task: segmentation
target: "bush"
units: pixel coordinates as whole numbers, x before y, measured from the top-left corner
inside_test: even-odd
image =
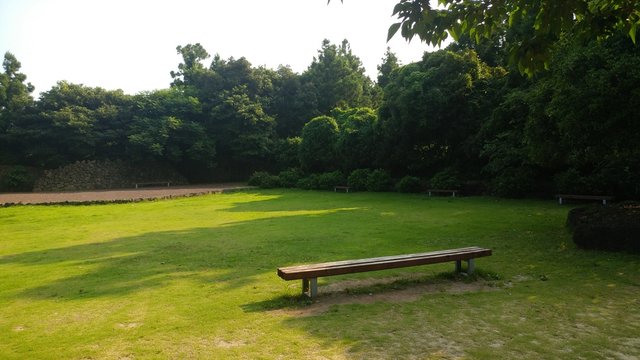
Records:
[[[345,182],[345,178],[341,171],[335,171],[334,172],[324,173],[319,175],[318,179],[318,183],[319,189],[324,190],[333,190],[336,185],[343,185]]]
[[[272,175],[267,172],[261,171],[257,171],[259,172],[254,172],[250,179],[249,178],[248,184],[252,186],[258,186],[262,188],[274,188],[280,186],[280,182],[278,176]]]
[[[296,184],[296,187],[301,189],[310,190],[315,190],[319,188],[318,181],[318,175],[316,174],[311,174],[311,175],[299,179]]]
[[[636,202],[626,202],[612,206],[596,206],[575,208],[570,211],[567,218],[567,224],[573,231],[573,240],[579,248],[592,249],[614,251],[627,251],[636,253],[640,253],[640,203]]]
[[[297,183],[303,176],[300,170],[296,168],[292,168],[287,170],[281,171],[278,176],[280,183],[281,187],[291,188],[296,187]]]
[[[312,172],[319,172],[332,170],[336,169],[338,162],[335,149],[339,132],[338,126],[334,118],[326,116],[319,116],[309,121],[302,129],[302,139],[299,145],[299,157],[301,166],[305,171]]]
[[[461,181],[458,172],[450,168],[449,168],[435,174],[429,181],[429,186],[434,189],[459,189],[461,186]]]
[[[422,183],[420,178],[412,176],[404,176],[396,185],[396,191],[404,193],[419,193],[422,189]]]
[[[363,191],[367,189],[367,181],[371,171],[370,169],[355,169],[349,176],[347,180],[347,185],[355,191]]]
[[[534,191],[535,187],[535,173],[533,170],[523,167],[519,168],[508,168],[495,176],[490,185],[491,193],[498,196],[502,197],[517,198],[522,197]]]
[[[333,190],[336,185],[344,184],[344,175],[339,171],[332,172],[319,174],[312,174],[305,178],[300,179],[297,183],[297,186],[300,188],[310,190]]]
[[[392,181],[391,177],[387,171],[380,169],[371,171],[367,179],[366,186],[368,191],[376,192],[380,192],[387,191],[391,188]]]
[[[0,184],[0,188],[4,191],[15,192],[28,192],[32,191],[34,186],[35,180],[34,176],[23,166],[14,166],[10,171],[6,173],[2,180]]]

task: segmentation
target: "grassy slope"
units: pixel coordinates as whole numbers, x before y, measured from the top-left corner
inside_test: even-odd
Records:
[[[562,358],[640,358],[640,262],[636,255],[576,251],[564,227],[567,208],[551,202],[498,200],[489,198],[429,199],[414,195],[285,191],[264,191],[131,204],[0,208],[0,358],[310,358]],[[300,283],[283,281],[274,274],[277,266],[433,250],[472,245],[493,248],[494,256],[476,260],[479,272],[494,280],[495,290],[455,294],[445,292],[428,294],[412,302],[337,305],[321,315],[302,317],[286,311],[272,311],[306,306],[298,297]],[[442,281],[438,274],[452,270],[451,263],[423,267],[319,279],[321,295],[325,285],[352,279],[418,274],[424,283]],[[384,287],[370,291],[395,291]]]

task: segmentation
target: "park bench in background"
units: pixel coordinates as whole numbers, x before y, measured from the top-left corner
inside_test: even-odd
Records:
[[[613,199],[613,197],[611,196],[589,195],[584,195],[564,194],[557,194],[556,196],[558,199],[560,205],[562,205],[566,199],[584,200],[595,201],[601,201],[603,205],[606,205],[608,200],[609,201]]]
[[[349,192],[350,188],[349,186],[335,186],[334,188],[334,192],[337,192],[339,190],[343,191],[347,193]]]
[[[492,250],[478,247],[462,248],[430,252],[352,260],[302,265],[278,268],[277,273],[283,280],[297,280],[302,279],[302,292],[312,298],[317,295],[317,278],[322,277],[372,271],[407,267],[455,261],[455,268],[457,272],[462,271],[462,261],[467,261],[467,274],[473,273],[475,267],[474,258],[492,255]]]
[[[144,182],[136,183],[135,186],[136,190],[137,189],[140,187],[159,186],[163,186],[170,187],[171,183],[170,181],[159,181],[155,182]]]
[[[456,193],[459,193],[459,190],[453,189],[428,189],[427,192],[428,192],[428,196],[431,197],[432,195],[432,193],[451,193],[452,195],[452,197],[456,197]]]

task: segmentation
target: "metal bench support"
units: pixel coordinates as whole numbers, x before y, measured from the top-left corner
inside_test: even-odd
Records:
[[[302,279],[302,291],[303,295],[306,295],[312,298],[316,297],[318,292],[317,287],[317,278],[313,278],[309,279]]]
[[[470,260],[466,260],[467,264],[467,269],[466,273],[468,274],[472,274],[475,270],[475,259],[468,259]],[[458,273],[462,271],[462,260],[457,260],[456,263],[455,267],[455,271]]]

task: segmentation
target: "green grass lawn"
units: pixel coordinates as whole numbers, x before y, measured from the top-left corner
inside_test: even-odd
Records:
[[[0,209],[0,359],[158,359],[301,358],[526,359],[629,359],[640,358],[640,256],[576,250],[564,225],[568,208],[551,201],[503,200],[488,198],[428,198],[418,195],[314,192],[274,190],[127,204],[80,206],[19,206]],[[278,266],[474,246],[493,248],[493,256],[476,260],[478,275],[470,278],[452,276],[453,264],[443,264],[318,279],[320,297],[312,303],[300,297],[300,282],[286,282],[275,275]],[[414,296],[401,298],[408,291]]]

